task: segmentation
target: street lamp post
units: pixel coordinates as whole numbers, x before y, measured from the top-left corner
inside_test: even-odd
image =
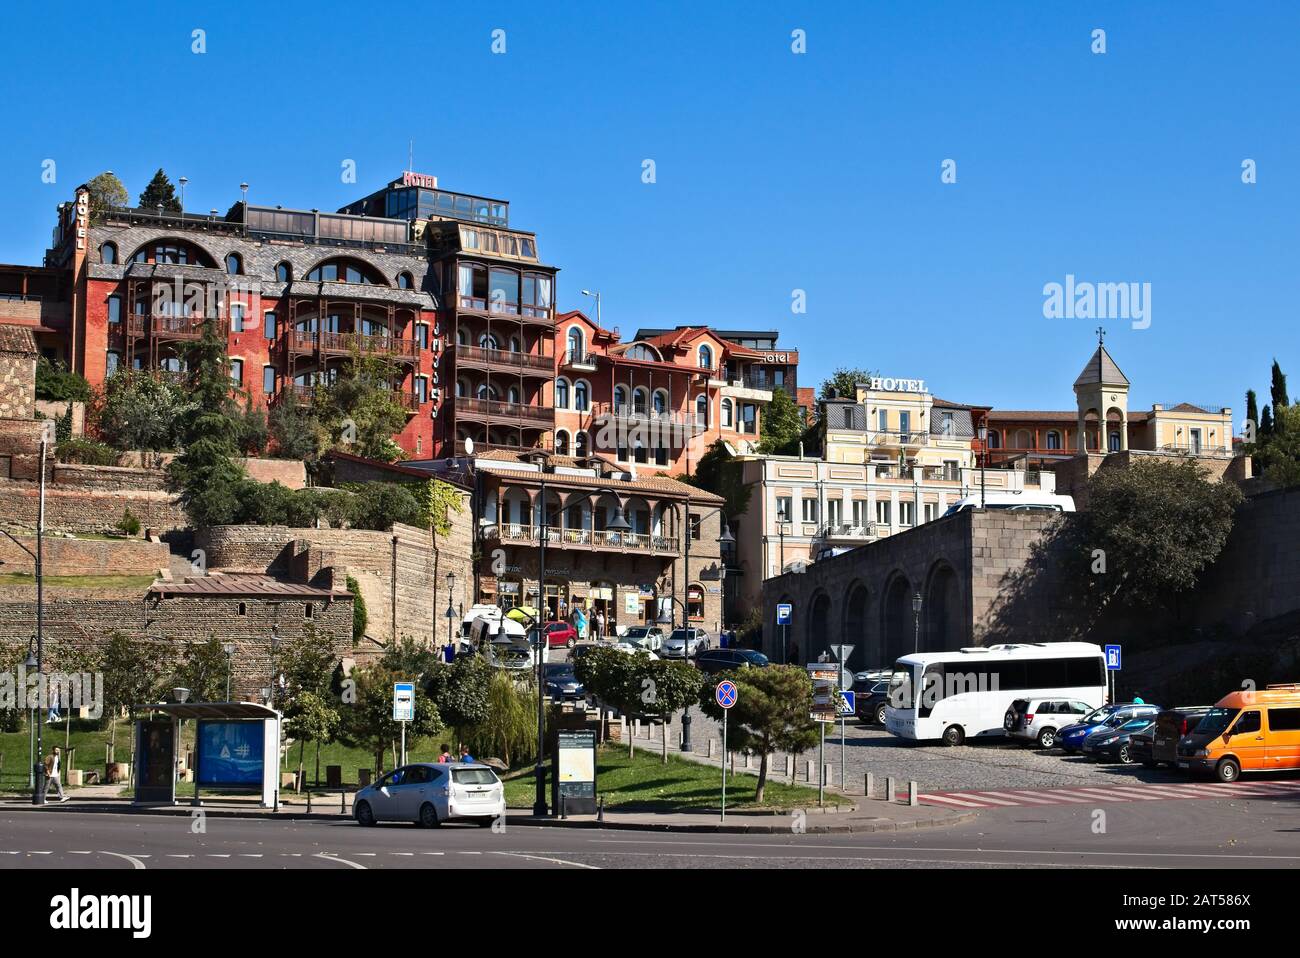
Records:
[[[985,416],[978,429],[978,434],[981,446],[980,459],[980,478],[981,500],[981,509],[985,508],[985,466],[987,455],[987,437],[988,433],[987,420]]]
[[[237,647],[233,642],[227,642],[222,645],[222,649],[227,659],[227,677],[225,702],[231,702],[231,696],[232,657]]]
[[[34,790],[36,785],[36,743],[37,711],[38,701],[29,704],[29,787]],[[24,663],[25,670],[35,670],[37,666],[37,661],[30,643],[29,650]]]
[[[181,189],[180,192],[180,196],[181,216],[184,217],[185,203],[185,187],[189,181],[187,176],[181,176],[178,180]]]
[[[454,600],[454,591],[455,575],[452,571],[447,574],[448,590],[448,606],[445,614],[448,621],[448,646],[453,646],[453,621],[455,617]]]
[[[912,605],[914,613],[914,653],[919,651],[919,617],[922,607],[923,601],[921,593],[915,592],[912,598]]]
[[[43,670],[43,537],[45,517],[45,464],[49,432],[44,431],[40,443],[40,477],[37,528],[37,546],[35,560],[36,592],[36,665],[39,689],[39,678]],[[46,801],[46,782],[43,758],[43,722],[38,720],[36,724],[36,745],[33,774],[36,786],[32,802],[36,805],[44,805]]]

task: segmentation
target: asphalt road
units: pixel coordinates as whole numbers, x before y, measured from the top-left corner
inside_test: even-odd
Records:
[[[504,833],[455,824],[431,831],[398,824],[365,829],[347,821],[282,821],[206,817],[206,833],[193,834],[189,817],[28,810],[0,812],[0,868],[155,869],[226,868],[315,869],[505,868],[599,869],[612,868],[843,868],[1048,867],[1123,868],[1271,868],[1300,866],[1300,798],[1141,802],[1093,808],[1086,805],[1003,808],[981,811],[974,822],[953,827],[863,835],[767,835],[685,834],[509,825]]]

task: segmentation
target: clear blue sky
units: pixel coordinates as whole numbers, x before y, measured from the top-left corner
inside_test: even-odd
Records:
[[[1276,354],[1300,390],[1300,342],[1294,296],[1300,123],[1300,6],[1293,3],[900,2],[892,3],[643,3],[505,4],[226,4],[211,12],[187,12],[182,5],[93,5],[67,12],[24,2],[0,10],[0,85],[7,116],[0,162],[0,262],[40,262],[57,204],[97,171],[114,169],[135,198],[155,168],[189,177],[187,208],[226,210],[247,179],[253,201],[330,210],[380,186],[406,166],[408,139],[415,139],[415,166],[451,188],[510,199],[513,225],[537,231],[543,259],[560,267],[559,306],[587,306],[582,287],[602,290],[605,322],[629,335],[641,324],[779,328],[782,344],[801,349],[801,382],[813,386],[839,364],[926,379],[939,396],[1012,408],[1072,408],[1071,383],[1093,347],[1095,320],[1044,319],[1042,287],[1073,274],[1083,281],[1152,283],[1152,326],[1143,331],[1109,320],[1108,346],[1134,384],[1133,405],[1182,400],[1231,404],[1240,420],[1247,385],[1267,394],[1269,362]],[[791,315],[791,290],[807,290],[807,315]],[[58,184],[41,183],[41,160],[58,161]],[[1258,185],[1240,183],[1244,158],[1258,162]],[[207,54],[190,53],[193,29],[207,30]],[[339,182],[344,159],[357,161],[358,184]],[[807,54],[790,52],[793,29],[807,30]],[[490,52],[492,29],[506,30],[507,53]],[[940,164],[957,161],[957,184],[940,183]],[[1090,52],[1092,29],[1106,30],[1106,54]],[[657,184],[641,183],[641,162],[656,161]]]

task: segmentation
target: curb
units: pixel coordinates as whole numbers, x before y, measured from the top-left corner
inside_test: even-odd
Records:
[[[536,819],[530,815],[512,814],[507,811],[507,825],[528,825],[538,827],[643,831],[682,833],[788,834],[791,830],[788,824],[738,823],[693,823]],[[817,834],[891,832],[965,824],[978,818],[978,812],[970,811],[943,817],[898,821],[883,819],[868,819],[831,824],[808,824],[802,833]],[[10,811],[65,813],[73,812],[110,813],[164,817],[184,817],[192,814],[196,807],[185,805],[145,808],[137,808],[122,800],[121,804],[102,802],[91,805],[64,804],[37,806],[26,804],[0,804],[0,814]],[[352,821],[352,814],[221,808],[197,806],[208,817],[285,821]]]

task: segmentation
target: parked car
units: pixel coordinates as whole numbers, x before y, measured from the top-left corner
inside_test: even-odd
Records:
[[[1087,737],[1105,724],[1117,727],[1129,719],[1145,715],[1153,717],[1161,710],[1159,706],[1133,703],[1126,703],[1102,706],[1085,716],[1079,722],[1059,729],[1056,736],[1056,742],[1066,754],[1073,754],[1079,751]]]
[[[769,661],[765,655],[752,649],[720,648],[702,651],[697,654],[695,663],[698,668],[706,674],[713,675],[721,672],[752,667],[759,668],[768,666]]]
[[[573,648],[577,642],[578,638],[576,629],[569,622],[552,622],[545,625],[547,644],[549,648],[560,647]]]
[[[1134,760],[1131,753],[1131,735],[1151,728],[1155,720],[1155,715],[1140,715],[1115,726],[1106,724],[1085,739],[1081,751],[1085,756],[1102,761],[1117,761],[1123,764],[1132,764]]]
[[[685,629],[678,628],[673,630],[663,642],[660,651],[661,655],[665,658],[688,658],[693,657],[700,651],[707,650],[710,646],[709,636],[704,630],[695,628]]]
[[[1221,783],[1235,782],[1243,772],[1268,771],[1292,771],[1300,769],[1300,684],[1269,685],[1265,690],[1246,690],[1234,692],[1221,699],[1177,745],[1177,760],[1180,768],[1212,772]]]
[[[642,646],[624,642],[619,642],[609,647],[615,650],[629,654],[637,654],[647,656],[652,662],[659,659],[658,655],[648,650]]]
[[[893,673],[893,669],[872,669],[854,673],[855,687],[858,682],[864,683],[887,682],[891,679]]]
[[[448,764],[419,763],[397,769],[357,792],[354,803],[354,818],[361,825],[370,826],[383,821],[399,821],[414,822],[424,827],[436,827],[449,820],[466,819],[486,827],[505,814],[504,789],[494,770],[487,765],[454,763]]]
[[[657,652],[662,646],[664,639],[663,631],[660,627],[648,626],[632,626],[627,629],[621,638],[624,642],[642,647],[651,652]]]
[[[855,678],[853,689],[855,693],[855,715],[860,721],[872,723],[883,726],[885,721],[885,709],[888,703],[889,681],[868,681]]]
[[[1010,738],[1034,741],[1042,748],[1054,748],[1059,730],[1079,722],[1081,718],[1094,710],[1094,706],[1078,700],[1062,700],[1016,699],[1004,716],[1004,729]]]
[[[1192,706],[1165,710],[1159,713],[1152,727],[1134,735],[1131,741],[1130,750],[1133,760],[1149,768],[1155,768],[1162,764],[1177,767],[1177,746],[1180,739],[1194,729],[1204,715],[1210,711],[1211,706]]]
[[[561,701],[578,700],[585,697],[585,689],[576,676],[573,665],[569,663],[548,663],[543,668],[546,695],[554,701]]]

